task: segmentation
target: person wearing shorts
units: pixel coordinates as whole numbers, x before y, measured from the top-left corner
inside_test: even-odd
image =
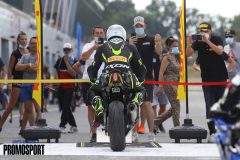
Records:
[[[15,51],[12,52],[9,63],[8,68],[8,79],[22,79],[23,77],[23,72],[21,71],[16,71],[15,68],[16,65],[21,58],[24,54],[28,53],[27,44],[27,36],[24,32],[20,32],[17,37],[17,41],[18,47]],[[10,96],[10,98],[9,103],[1,118],[0,123],[0,133],[1,131],[3,126],[8,116],[12,111],[14,107],[18,101],[20,93],[21,84],[17,83],[13,83],[15,84],[8,84],[8,88]]]
[[[152,64],[154,52],[156,52],[159,56],[162,52],[161,41],[161,37],[158,33],[154,36],[150,36],[145,33],[146,27],[146,25],[144,21],[144,17],[138,16],[133,19],[134,25],[133,25],[136,35],[137,36],[131,36],[129,39],[129,43],[135,46],[138,50],[144,65],[145,65],[147,69],[147,73],[145,79],[146,80],[153,80],[153,73],[152,75],[153,67],[153,62]],[[155,137],[153,132],[154,128],[154,113],[152,108],[153,92],[153,85],[144,84],[144,85],[146,92],[143,104],[141,106],[141,123],[138,132],[144,133],[145,116],[146,118],[148,123],[149,133],[149,141],[154,141],[154,137]]]
[[[29,43],[30,53],[23,55],[19,61],[16,66],[16,70],[19,71],[23,71],[23,79],[36,79],[37,71],[38,67],[37,62],[37,41],[36,37],[32,37]],[[32,96],[34,85],[35,84],[29,83],[26,84],[22,84],[21,88],[20,97],[20,101],[24,103],[24,111],[23,118],[21,126],[21,129],[19,134],[21,135],[21,131],[25,129],[28,121],[31,127],[32,126],[35,124],[34,112],[33,105],[33,98]]]

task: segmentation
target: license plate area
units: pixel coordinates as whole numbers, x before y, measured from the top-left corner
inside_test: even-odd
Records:
[[[120,88],[119,87],[116,87],[112,88],[112,93],[120,93]]]

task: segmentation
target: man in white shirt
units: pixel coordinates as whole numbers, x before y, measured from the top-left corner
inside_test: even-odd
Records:
[[[94,60],[95,52],[96,54],[96,49],[104,43],[105,34],[104,29],[103,27],[99,26],[95,26],[93,29],[92,36],[93,34],[93,39],[90,43],[86,43],[83,48],[82,51],[82,58],[83,56],[85,60],[86,58],[85,66],[83,74],[83,79],[89,79],[88,73],[87,72],[87,68],[91,65]],[[81,89],[83,97],[84,102],[88,107],[88,119],[92,134],[91,140],[90,141],[91,143],[96,142],[96,127],[93,126],[94,122],[95,115],[95,111],[92,106],[88,98],[88,91],[91,86],[91,83],[85,82],[86,83],[82,83],[82,89]],[[100,74],[101,76],[102,71],[104,68],[104,64],[102,64],[98,72],[98,78]],[[74,66],[77,68],[80,64],[80,62],[77,62]]]

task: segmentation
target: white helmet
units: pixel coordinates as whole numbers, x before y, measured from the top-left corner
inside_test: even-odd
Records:
[[[123,27],[123,26],[116,24],[112,25],[108,28],[108,29],[106,34],[108,42],[111,38],[117,37],[115,38],[122,38],[125,42],[126,40],[126,31]]]

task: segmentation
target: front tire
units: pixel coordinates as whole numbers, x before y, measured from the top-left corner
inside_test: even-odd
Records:
[[[126,146],[125,139],[125,129],[124,112],[124,106],[122,102],[120,101],[114,101],[110,103],[109,108],[109,127],[110,145],[112,150],[115,151],[120,151],[124,150]]]

